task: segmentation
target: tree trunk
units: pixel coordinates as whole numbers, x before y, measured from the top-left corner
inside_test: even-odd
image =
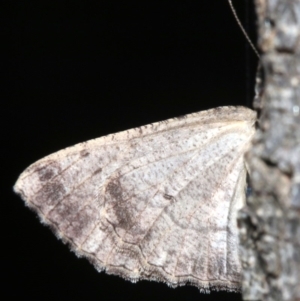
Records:
[[[259,46],[261,53],[262,71],[264,75],[261,97],[253,103],[259,114],[258,128],[253,143],[253,147],[246,156],[250,174],[250,184],[252,188],[252,195],[247,198],[247,206],[239,213],[239,220],[242,264],[244,269],[243,276],[243,300],[300,300],[300,0],[256,0],[256,6],[258,21]]]

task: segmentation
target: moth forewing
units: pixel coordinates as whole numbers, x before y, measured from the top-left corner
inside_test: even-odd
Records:
[[[58,236],[68,243],[78,255],[87,257],[97,268],[133,281],[144,279],[163,281],[174,287],[188,282],[204,290],[215,289],[236,290],[240,289],[240,264],[238,254],[238,238],[236,220],[236,214],[244,203],[245,193],[245,166],[243,156],[248,147],[254,131],[255,113],[251,110],[241,107],[221,107],[148,125],[81,143],[48,156],[31,165],[22,173],[14,187],[15,192],[19,194],[30,208],[37,212],[42,221],[51,227]]]

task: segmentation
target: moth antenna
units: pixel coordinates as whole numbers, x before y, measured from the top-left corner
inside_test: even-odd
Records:
[[[228,0],[229,5],[236,20],[241,30],[249,44],[259,59],[260,57],[260,56],[256,48],[251,40],[248,35],[243,26],[241,22],[233,5],[231,0]]]

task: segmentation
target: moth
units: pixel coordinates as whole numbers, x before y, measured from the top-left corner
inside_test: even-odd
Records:
[[[243,154],[248,150],[254,131],[256,112],[243,107],[220,107],[132,129],[81,143],[54,153],[32,164],[21,174],[14,187],[15,192],[21,196],[27,206],[38,214],[42,223],[48,225],[58,237],[68,244],[77,255],[85,257],[94,265],[97,270],[120,276],[133,282],[143,279],[162,281],[173,287],[188,283],[197,286],[201,291],[218,290],[239,290],[241,283],[241,264],[239,259],[238,234],[236,219],[238,210],[245,204],[246,171]]]

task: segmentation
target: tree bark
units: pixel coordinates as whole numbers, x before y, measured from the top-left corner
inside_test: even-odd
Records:
[[[300,0],[255,0],[258,19],[258,32],[259,38],[258,45],[261,52],[261,61],[264,77],[261,97],[255,100],[254,105],[259,114],[258,125],[252,148],[246,155],[246,159],[249,169],[252,193],[247,200],[247,206],[240,212],[238,221],[240,229],[241,257],[243,268],[243,300],[300,300]]]

